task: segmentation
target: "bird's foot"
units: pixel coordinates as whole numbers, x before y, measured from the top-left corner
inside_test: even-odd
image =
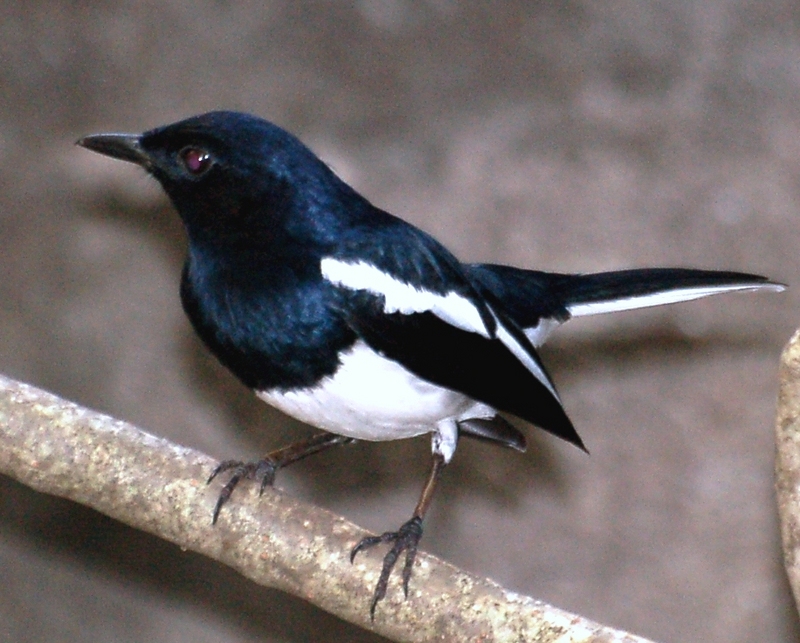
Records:
[[[232,475],[221,491],[213,515],[213,523],[216,523],[220,510],[230,497],[234,489],[242,479],[249,479],[260,483],[260,494],[263,494],[264,489],[273,484],[277,470],[314,454],[328,449],[334,446],[346,444],[352,442],[351,438],[326,432],[322,432],[282,448],[270,452],[259,461],[247,463],[234,460],[223,461],[219,464],[208,479],[208,483],[215,479],[220,473],[232,471]]]
[[[246,463],[241,461],[229,460],[221,462],[214,470],[208,479],[207,483],[211,482],[220,474],[228,471],[232,471],[231,477],[221,490],[213,513],[212,524],[216,523],[221,509],[230,498],[233,491],[241,480],[246,479],[253,480],[260,483],[259,495],[263,494],[265,487],[273,485],[279,463],[268,457],[258,461]]]
[[[352,563],[356,555],[361,551],[382,543],[394,543],[392,547],[384,557],[382,570],[374,592],[370,608],[370,614],[373,621],[377,604],[385,597],[389,577],[400,555],[405,551],[406,556],[402,576],[402,584],[404,593],[407,599],[408,593],[408,585],[410,580],[419,542],[423,532],[421,516],[414,516],[400,527],[397,532],[387,532],[379,536],[364,537],[352,550],[350,557]]]

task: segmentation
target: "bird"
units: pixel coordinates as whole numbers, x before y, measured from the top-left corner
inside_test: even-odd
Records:
[[[237,485],[246,478],[258,483],[261,492],[274,481],[277,470],[310,455],[357,440],[384,441],[431,435],[430,470],[411,518],[394,531],[363,538],[350,550],[351,563],[359,552],[380,544],[389,546],[369,607],[372,620],[397,562],[404,556],[401,584],[406,598],[425,517],[441,474],[454,455],[460,438],[475,438],[524,452],[527,442],[514,417],[586,450],[537,351],[554,329],[572,318],[687,301],[729,291],[783,291],[784,285],[750,273],[679,268],[645,268],[587,274],[560,274],[487,263],[463,263],[428,233],[370,203],[296,137],[268,120],[240,112],[212,111],[137,134],[106,133],[84,136],[76,144],[93,151],[140,166],[162,186],[182,221],[189,243],[180,283],[180,301],[195,331],[217,359],[260,399],[322,432],[269,453],[257,462],[224,461],[210,474],[209,483],[223,472],[231,475],[219,494],[212,518],[214,524]]]

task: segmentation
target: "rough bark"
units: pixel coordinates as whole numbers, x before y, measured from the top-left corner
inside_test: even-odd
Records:
[[[781,525],[784,561],[787,573],[796,603],[800,609],[800,329],[793,336],[782,353],[780,368],[780,383],[776,423],[776,492]]]
[[[226,506],[224,519],[212,527],[210,516],[220,487],[204,482],[216,463],[206,455],[153,436],[129,424],[92,411],[25,384],[0,376],[0,471],[40,491],[80,502],[123,522],[229,565],[255,582],[295,594],[340,617],[398,641],[434,641],[645,642],[641,638],[600,625],[535,600],[503,589],[492,581],[473,576],[420,551],[408,600],[404,600],[396,578],[391,581],[389,596],[379,606],[374,623],[369,619],[369,601],[380,567],[380,552],[365,553],[352,565],[347,552],[366,532],[329,511],[299,501],[275,489],[268,489],[260,499],[252,485],[243,484],[236,501]]]

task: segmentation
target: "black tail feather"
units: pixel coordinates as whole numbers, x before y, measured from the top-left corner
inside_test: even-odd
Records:
[[[688,299],[713,294],[714,288],[735,290],[764,289],[779,291],[786,287],[763,276],[737,272],[702,270],[679,268],[649,268],[576,275],[541,272],[491,264],[469,264],[466,269],[481,292],[499,302],[508,315],[524,328],[535,327],[543,318],[566,322],[575,310],[593,310],[590,305],[611,302],[621,302],[618,308],[597,306],[596,313],[669,303],[668,296],[662,302],[651,296],[661,293],[696,290],[700,294],[684,297]]]

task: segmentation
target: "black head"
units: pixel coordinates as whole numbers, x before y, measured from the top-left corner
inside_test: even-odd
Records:
[[[139,134],[102,134],[83,137],[77,144],[103,154],[140,165],[160,182],[183,219],[191,240],[210,239],[233,242],[245,240],[249,244],[274,244],[286,235],[294,235],[308,243],[316,239],[321,242],[333,234],[347,212],[352,212],[356,195],[321,161],[295,137],[274,124],[251,115],[235,112],[216,111],[197,116]]]

